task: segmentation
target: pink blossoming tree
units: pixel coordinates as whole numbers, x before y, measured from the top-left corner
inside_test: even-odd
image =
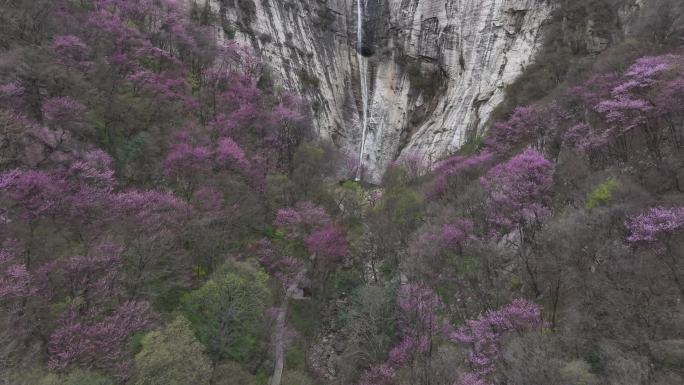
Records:
[[[453,332],[451,337],[454,342],[469,346],[468,361],[473,373],[466,374],[461,381],[461,385],[488,384],[501,356],[501,346],[503,338],[510,334],[537,329],[542,326],[541,311],[538,305],[523,299],[518,299],[498,310],[490,310],[477,319],[467,321],[465,325]]]

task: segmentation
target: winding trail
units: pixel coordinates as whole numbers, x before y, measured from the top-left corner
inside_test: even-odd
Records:
[[[278,313],[276,319],[276,329],[274,339],[275,366],[273,376],[272,376],[270,385],[280,385],[284,369],[284,340],[288,302],[288,300],[286,296],[278,309]]]

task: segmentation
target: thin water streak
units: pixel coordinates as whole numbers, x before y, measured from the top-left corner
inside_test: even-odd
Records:
[[[363,40],[364,36],[363,29],[363,18],[366,5],[364,0],[357,0],[357,58],[359,71],[362,105],[362,137],[359,155],[359,160],[356,175],[356,181],[360,181],[363,168],[363,158],[365,149],[366,133],[368,125],[368,82],[367,78],[368,66],[367,58],[363,54]]]

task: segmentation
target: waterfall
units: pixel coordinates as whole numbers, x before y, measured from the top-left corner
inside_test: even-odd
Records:
[[[364,36],[363,27],[363,16],[365,8],[365,4],[361,4],[366,0],[357,0],[357,58],[359,70],[359,74],[362,106],[362,128],[362,136],[359,154],[359,160],[357,168],[356,179],[358,181],[360,180],[363,167],[363,157],[365,148],[366,134],[368,123],[368,78],[367,80],[368,66],[367,59],[363,54],[363,40]]]

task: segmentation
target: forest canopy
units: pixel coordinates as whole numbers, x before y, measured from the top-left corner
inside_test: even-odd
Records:
[[[581,32],[591,16],[608,32],[615,27],[614,15],[601,13],[589,2],[558,2],[537,62],[510,86],[486,133],[433,164],[422,154],[403,155],[390,164],[379,186],[360,182],[356,154],[345,154],[333,143],[318,137],[307,99],[275,82],[262,56],[249,45],[217,37],[216,18],[209,2],[146,0],[9,0],[0,3],[0,385],[118,385],[122,384],[291,385],[326,384],[392,385],[681,384],[684,377],[684,33],[673,16],[683,8],[671,1],[653,1],[644,7],[631,35],[618,36],[602,54],[581,47]],[[255,18],[252,0],[221,1],[239,10],[248,24]],[[600,1],[614,11],[620,1]]]

